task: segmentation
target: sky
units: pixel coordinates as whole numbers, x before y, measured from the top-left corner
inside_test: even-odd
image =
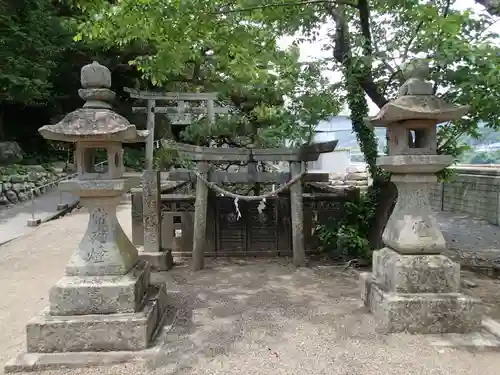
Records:
[[[309,61],[321,58],[331,57],[331,51],[324,51],[322,48],[326,40],[328,40],[327,34],[328,30],[334,25],[330,24],[325,24],[320,30],[320,34],[315,43],[303,43],[299,46],[301,55],[300,59],[303,61]],[[476,12],[483,12],[485,8],[471,0],[456,0],[454,6],[455,9],[465,10],[465,9],[470,8]],[[296,37],[290,36],[281,39],[279,43],[280,47],[284,48],[289,47]],[[342,80],[342,75],[337,72],[331,72],[329,71],[324,73],[333,82]],[[369,106],[369,115],[375,115],[378,111],[378,107],[367,97]],[[500,21],[491,29],[500,33]],[[348,108],[344,108],[340,114],[344,116],[349,114]]]

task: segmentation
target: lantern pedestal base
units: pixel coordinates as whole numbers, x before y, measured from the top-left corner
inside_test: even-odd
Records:
[[[389,248],[385,248],[374,253],[373,260],[373,273],[363,273],[360,277],[361,296],[365,305],[374,315],[378,331],[385,333],[405,332],[419,334],[467,333],[480,331],[482,317],[480,301],[459,293],[460,281],[460,266],[443,255],[402,255]]]
[[[50,307],[50,315],[55,316],[88,315],[99,314],[134,313],[141,310],[145,302],[146,293],[150,285],[150,272],[151,266],[145,262],[139,261],[135,267],[125,275],[111,276],[63,276],[51,290],[49,295]]]
[[[32,320],[27,327],[28,341],[28,351],[20,354],[9,361],[3,370],[7,373],[76,368],[87,368],[93,366],[108,365],[144,361],[154,359],[158,354],[159,348],[164,345],[168,328],[163,326],[172,320],[171,309],[167,309],[165,287],[159,284],[150,287],[147,293],[148,298],[141,312],[128,314],[89,315],[65,317],[56,317],[48,315],[48,310],[39,317]]]

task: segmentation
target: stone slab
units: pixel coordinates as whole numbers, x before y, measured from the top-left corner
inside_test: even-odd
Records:
[[[143,202],[142,207],[144,239],[144,248],[146,252],[161,252],[161,218],[160,197],[161,193],[160,178],[160,172],[158,171],[144,170],[142,178],[142,185],[143,189],[142,196]]]
[[[141,312],[100,315],[60,316],[51,316],[46,310],[42,315],[31,320],[27,326],[27,353],[35,353],[101,351],[134,351],[146,349],[154,335],[166,311],[166,298],[165,285],[157,284],[149,287],[144,308]]]
[[[90,352],[39,353],[22,353],[12,359],[4,366],[4,373],[28,372],[66,369],[87,368],[101,366],[107,366],[126,363],[134,363],[155,360],[163,347],[167,339],[167,334],[176,320],[179,310],[169,306],[164,320],[161,324],[161,328],[147,349],[136,351],[112,351]]]
[[[171,249],[165,251],[159,252],[147,252],[139,251],[139,258],[140,260],[148,262],[154,271],[167,271],[173,268],[173,259]]]
[[[143,214],[143,206],[142,189],[135,188],[131,190],[131,212],[132,234],[132,243],[136,246],[142,246],[144,243],[144,237]]]
[[[436,347],[438,350],[442,348],[449,348],[466,350],[474,352],[487,352],[492,351],[496,352],[500,351],[500,340],[492,334],[483,331],[463,334],[452,334],[428,335],[427,339],[430,345]]]
[[[378,332],[389,333],[403,332],[419,334],[465,333],[477,332],[481,326],[481,310],[480,301],[459,293],[385,293],[380,286],[374,282],[371,273],[364,273],[360,275],[361,293],[365,306],[374,314]]]
[[[150,276],[150,265],[144,261],[140,261],[128,274],[121,276],[66,276],[59,280],[55,286],[50,290],[49,297],[50,314],[54,316],[65,316],[78,315],[101,314],[132,313],[137,312],[143,307],[145,294],[149,284]]]
[[[482,322],[482,326],[490,333],[500,340],[500,323],[490,318],[484,318]]]
[[[389,248],[384,248],[373,253],[373,276],[377,283],[387,292],[406,293],[455,293],[460,291],[460,265],[454,262],[444,255],[407,255],[401,254]]]

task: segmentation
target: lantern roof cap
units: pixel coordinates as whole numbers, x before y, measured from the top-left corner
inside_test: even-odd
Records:
[[[404,65],[401,69],[406,80],[399,90],[397,98],[385,104],[376,115],[369,118],[368,121],[375,126],[385,126],[411,120],[432,120],[438,123],[459,119],[469,111],[470,107],[449,103],[434,94],[433,84],[428,81],[429,73],[429,64],[427,60],[421,59],[415,59]]]
[[[46,125],[40,128],[39,132],[44,138],[53,140],[70,142],[89,141],[114,142],[144,142],[149,134],[147,130],[140,131],[124,117],[113,111],[110,103],[115,99],[115,93],[109,89],[111,85],[111,74],[108,68],[95,61],[91,64],[85,65],[81,70],[81,82],[82,88],[78,91],[81,98],[86,101],[83,107],[69,113],[55,125]]]

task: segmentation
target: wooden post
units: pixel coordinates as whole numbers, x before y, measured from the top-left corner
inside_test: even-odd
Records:
[[[207,114],[209,130],[209,134],[210,136],[211,132],[213,125],[215,121],[215,118],[214,101],[210,99],[208,100],[207,101]],[[217,147],[215,143],[216,142],[212,140],[210,143],[210,147]]]
[[[146,145],[146,153],[145,157],[146,161],[146,170],[153,170],[153,164],[154,142],[155,120],[155,99],[148,99],[147,110],[147,129],[150,133],[147,138]]]
[[[207,115],[209,122],[210,126],[211,125],[215,122],[215,115],[214,104],[214,100],[208,100],[207,103]]]
[[[204,252],[206,244],[206,222],[208,198],[208,188],[202,180],[198,178],[196,185],[196,195],[195,208],[193,242],[192,269],[194,271],[200,270],[204,268]],[[208,162],[198,162],[198,172],[204,176],[206,176],[209,168]]]
[[[292,224],[292,238],[293,262],[297,267],[306,266],[307,264],[307,260],[305,255],[303,227],[303,210],[302,187],[302,182],[298,181],[290,187],[291,220]],[[290,173],[292,179],[301,173],[302,166],[302,162],[290,162]]]

